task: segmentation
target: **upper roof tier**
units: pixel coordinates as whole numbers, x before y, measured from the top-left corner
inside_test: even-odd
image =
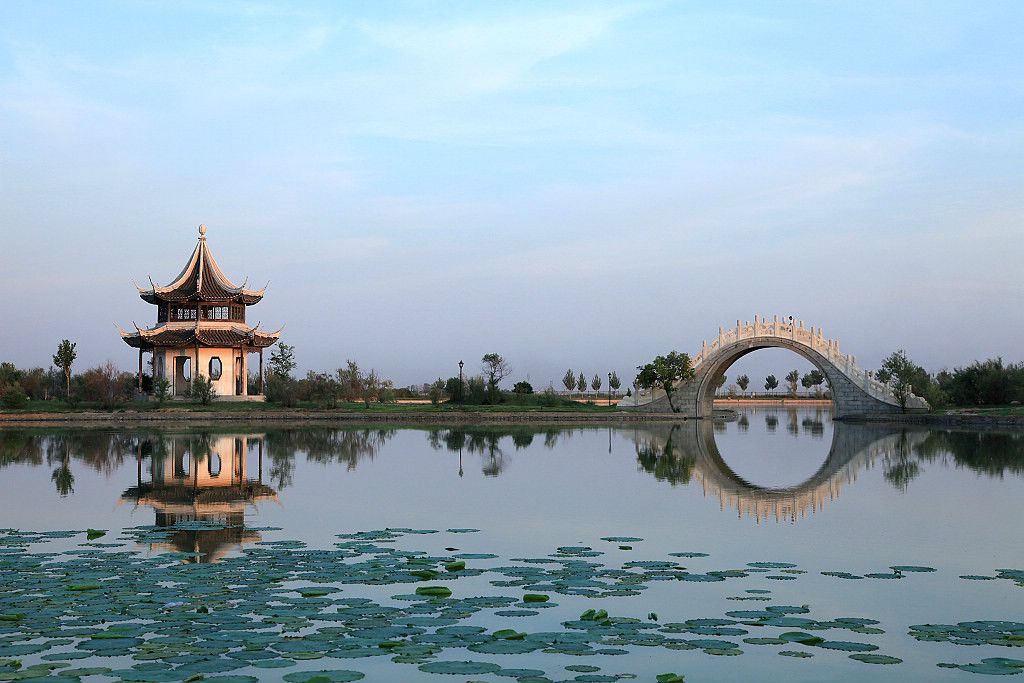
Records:
[[[206,240],[206,225],[199,225],[199,241],[186,266],[170,285],[163,287],[157,287],[150,277],[150,289],[138,288],[140,297],[149,303],[172,302],[178,303],[191,302],[234,302],[249,305],[258,303],[263,297],[266,287],[259,290],[245,289],[245,282],[240,286],[236,286],[223,274],[211,252]]]

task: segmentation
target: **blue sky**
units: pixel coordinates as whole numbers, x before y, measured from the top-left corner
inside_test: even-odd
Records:
[[[1024,5],[1016,2],[268,3],[226,2],[6,2],[0,6],[0,354],[20,365],[45,365],[61,336],[78,340],[82,364],[135,362],[112,325],[153,324],[155,311],[136,297],[130,280],[168,282],[189,257],[200,221],[208,225],[210,244],[229,277],[271,284],[266,300],[249,313],[296,346],[301,369],[338,367],[349,357],[404,384],[450,375],[455,362],[498,350],[537,386],[558,379],[566,367],[628,376],[634,366],[665,350],[698,351],[702,339],[754,313],[796,315],[823,327],[869,368],[898,346],[932,370],[994,355],[1022,361],[1021,258],[1024,253]]]

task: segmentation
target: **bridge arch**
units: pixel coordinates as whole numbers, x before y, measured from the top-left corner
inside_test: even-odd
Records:
[[[727,330],[720,328],[717,338],[704,342],[700,351],[691,358],[696,375],[693,380],[676,386],[673,403],[682,417],[709,417],[713,414],[714,382],[741,357],[763,348],[785,348],[810,361],[825,377],[831,388],[834,415],[841,418],[860,415],[901,412],[901,407],[890,387],[874,378],[871,373],[858,367],[854,356],[840,352],[838,340],[826,338],[820,328],[806,327],[802,321],[776,317],[771,321],[755,316],[753,323],[737,321],[736,326]],[[635,396],[621,401],[619,405],[651,411],[669,412],[671,408],[663,390],[641,391]],[[928,410],[928,403],[912,394],[907,401],[907,410]]]

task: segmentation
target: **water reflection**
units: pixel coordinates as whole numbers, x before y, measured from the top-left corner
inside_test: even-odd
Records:
[[[248,434],[215,435],[209,434],[144,437],[137,442],[137,483],[122,494],[120,501],[153,508],[156,527],[170,530],[161,540],[149,544],[151,548],[189,553],[189,562],[214,562],[230,551],[260,540],[259,533],[245,528],[246,508],[268,500],[277,500],[276,491],[262,483],[264,435]],[[257,450],[257,479],[248,478],[248,458],[252,446]],[[148,460],[148,482],[144,475],[144,460]]]
[[[609,450],[612,444],[612,428],[510,425],[498,427],[471,426],[402,430],[395,428],[274,428],[262,433],[162,432],[156,430],[102,431],[0,430],[0,469],[20,463],[45,469],[57,496],[73,496],[83,470],[109,475],[134,460],[138,483],[123,493],[123,500],[154,509],[157,526],[169,527],[183,521],[216,523],[227,528],[215,532],[183,529],[168,540],[167,546],[188,552],[204,552],[212,560],[228,548],[260,538],[244,528],[245,510],[291,487],[298,462],[340,464],[347,472],[388,453],[395,435],[423,433],[430,449],[459,456],[450,466],[453,476],[477,468],[485,477],[498,477],[516,462],[518,452],[528,449],[557,449],[564,440],[581,433],[609,432]],[[771,434],[782,418],[787,432],[821,444],[821,460],[815,471],[794,486],[768,487],[740,476],[718,444],[726,436],[755,445],[765,434],[752,428],[753,412],[742,414],[735,423],[699,421],[614,428],[615,433],[633,442],[638,470],[672,486],[699,487],[705,496],[718,497],[721,507],[760,520],[796,521],[834,501],[864,468],[879,466],[886,481],[899,491],[907,491],[928,467],[958,468],[991,477],[1024,476],[1024,434],[1017,432],[934,430],[886,425],[835,424],[826,450],[827,421],[821,413],[792,410],[764,415],[764,430]]]
[[[793,522],[822,509],[825,503],[838,498],[843,487],[855,481],[860,470],[909,452],[905,444],[924,441],[927,432],[909,433],[896,427],[835,424],[832,443],[819,469],[795,486],[771,487],[748,481],[734,471],[720,452],[715,437],[716,427],[703,420],[686,422],[675,425],[650,425],[634,431],[637,459],[641,469],[674,486],[693,482],[699,485],[705,496],[712,495],[718,498],[723,509],[735,509],[740,516],[752,516],[758,521],[770,519]],[[820,437],[823,424],[804,420],[805,430]],[[791,414],[786,422],[799,433],[799,421]]]

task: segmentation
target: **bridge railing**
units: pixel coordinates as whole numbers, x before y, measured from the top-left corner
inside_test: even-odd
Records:
[[[717,338],[703,341],[701,350],[691,360],[693,369],[699,369],[702,363],[709,359],[721,349],[743,340],[762,337],[769,337],[790,340],[811,348],[823,356],[853,383],[878,400],[894,405],[899,404],[889,386],[875,378],[872,373],[858,366],[854,355],[840,352],[839,340],[826,338],[820,327],[805,326],[804,321],[775,316],[771,321],[755,316],[753,321],[737,321],[736,325],[727,329],[720,327]],[[663,390],[639,390],[631,399],[623,401],[621,405],[642,405],[664,397]],[[911,403],[920,398],[912,397]]]

